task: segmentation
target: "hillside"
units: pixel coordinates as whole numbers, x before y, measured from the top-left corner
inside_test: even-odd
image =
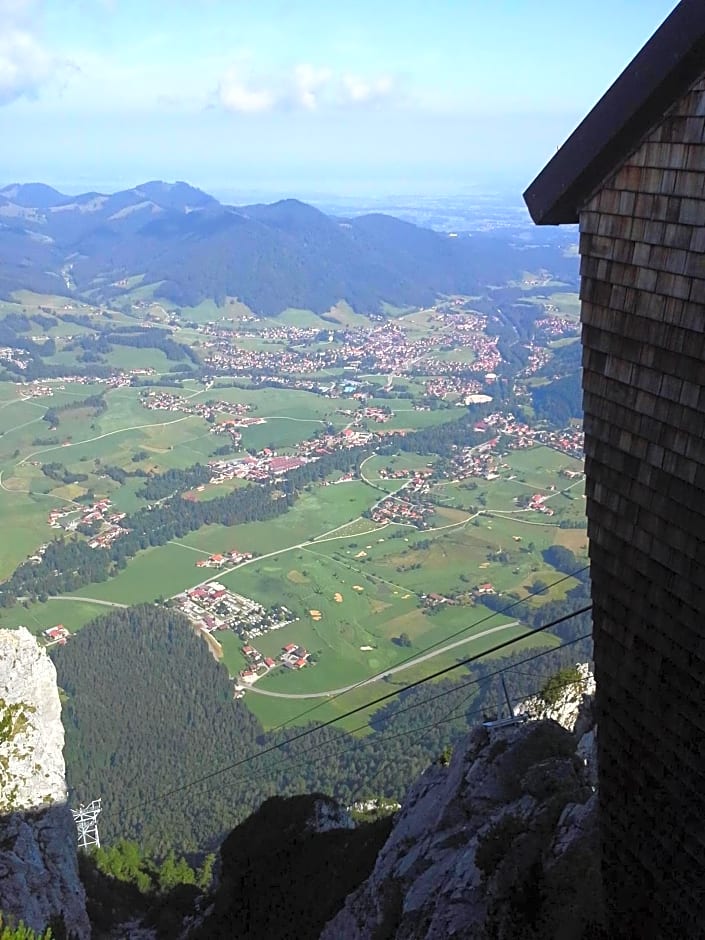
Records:
[[[575,280],[576,261],[547,246],[533,246],[488,234],[448,236],[378,213],[347,220],[331,217],[292,198],[272,204],[232,207],[187,184],[153,181],[114,194],[87,193],[70,197],[42,184],[12,184],[0,190],[0,297],[8,298],[13,290],[28,289],[82,297],[94,302],[131,303],[131,289],[138,283],[142,292],[179,306],[192,306],[208,299],[221,303],[235,296],[259,315],[272,316],[291,306],[324,313],[343,299],[359,312],[377,313],[384,303],[399,307],[430,304],[441,294],[474,294],[481,285],[504,283],[528,265],[536,270],[549,265],[555,276]]]
[[[46,653],[25,628],[16,631],[0,630],[0,937],[18,936],[3,927],[21,921],[31,930],[42,931],[51,921],[55,937],[70,935],[78,940],[86,940],[91,933],[86,912],[86,896],[79,878],[75,847],[76,829],[68,804],[62,750],[64,735],[55,669]]]

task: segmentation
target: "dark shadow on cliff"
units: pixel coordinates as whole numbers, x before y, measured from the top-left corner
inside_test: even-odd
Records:
[[[143,928],[153,928],[157,937],[166,940],[178,936],[183,930],[184,922],[196,915],[202,890],[193,885],[179,885],[169,891],[158,894],[154,892],[143,892],[133,883],[119,879],[100,871],[90,855],[82,854],[79,858],[80,875],[85,887],[87,896],[87,909],[93,932],[92,940],[107,940],[116,936],[116,930],[129,922],[139,922]]]
[[[337,812],[336,804],[326,796],[308,795],[288,798],[272,797],[228,836],[221,849],[221,882],[215,896],[213,910],[200,927],[190,934],[189,940],[216,940],[237,937],[241,940],[310,940],[317,938],[326,922],[340,909],[346,896],[368,876],[391,829],[391,817],[351,828],[333,828],[323,832],[310,825],[318,804]]]

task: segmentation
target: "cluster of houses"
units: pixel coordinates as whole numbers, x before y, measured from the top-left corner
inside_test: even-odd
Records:
[[[463,599],[459,597],[452,597],[436,592],[430,592],[420,594],[421,607],[426,610],[437,608],[444,605],[452,606],[456,606],[463,603]],[[470,593],[476,599],[485,596],[498,593],[492,583],[487,582],[475,586]]]
[[[277,375],[284,373],[306,374],[318,372],[332,366],[336,357],[327,349],[301,352],[280,346],[275,351],[246,349],[233,343],[233,334],[229,331],[216,331],[202,345],[203,363],[215,372],[252,376]]]
[[[233,331],[218,329],[212,324],[200,329],[207,337],[203,344],[204,363],[215,371],[227,371],[233,374],[245,374],[251,377],[311,374],[332,368],[343,368],[353,372],[364,364],[373,372],[398,374],[409,370],[419,359],[433,354],[438,345],[438,336],[429,336],[411,340],[396,321],[383,321],[380,325],[365,329],[358,328],[329,332],[327,341],[316,346],[312,342],[316,334],[308,330],[300,330],[294,337],[295,328],[283,328],[266,331],[270,342],[280,344],[276,351],[246,349],[235,345]],[[472,343],[481,343],[473,335],[470,339]]]
[[[237,429],[240,427],[238,419],[226,419],[211,425],[210,432],[217,435],[225,435],[229,436],[234,446],[239,448],[242,438],[242,433]]]
[[[474,425],[474,430],[478,432],[494,431],[508,438],[506,442],[507,449],[523,449],[535,446],[537,431],[531,426],[520,421],[511,412],[496,412],[485,417]]]
[[[210,482],[216,484],[232,479],[240,479],[260,483],[268,483],[295,469],[318,458],[314,456],[279,456],[272,449],[265,448],[255,456],[249,455],[233,459],[209,461],[209,465],[212,474]]]
[[[21,351],[13,347],[0,346],[0,360],[7,361],[15,365],[22,370],[26,370],[29,360],[27,356],[22,356]]]
[[[526,507],[529,510],[539,512],[547,516],[554,516],[554,510],[545,504],[549,496],[545,494],[533,494],[530,499]]]
[[[418,359],[431,354],[436,349],[436,340],[431,335],[412,340],[396,321],[386,321],[380,325],[364,329],[359,328],[346,330],[336,348],[337,360],[336,364],[353,371],[361,368],[363,364],[373,372],[389,374],[399,374],[408,371]]]
[[[340,447],[345,448],[349,448],[366,445],[380,439],[372,432],[358,428],[346,427],[336,435],[329,435],[325,445],[330,452]]]
[[[213,322],[198,328],[204,336],[205,363],[216,371],[226,370],[234,374],[246,374],[253,379],[260,376],[284,385],[281,376],[310,374],[329,368],[359,369],[363,364],[373,372],[399,374],[406,372],[420,359],[426,360],[440,348],[447,349],[467,347],[474,352],[474,362],[470,365],[439,359],[428,371],[440,374],[464,371],[470,368],[476,372],[493,372],[502,361],[497,346],[497,338],[486,336],[487,316],[463,309],[465,301],[438,304],[434,309],[434,315],[442,329],[428,336],[411,339],[398,322],[370,317],[379,324],[368,328],[345,328],[324,332],[312,328],[276,326],[244,331],[225,329]],[[279,347],[276,351],[247,349],[237,345],[234,340],[250,336],[254,332],[266,342]],[[341,393],[341,388],[319,389],[333,398]]]
[[[556,339],[572,335],[577,335],[580,330],[580,326],[579,321],[558,316],[548,316],[535,321],[534,328],[544,336],[550,339]],[[550,309],[554,305],[547,304],[546,309]]]
[[[22,387],[21,385],[22,391],[19,397],[23,400],[27,400],[32,398],[49,397],[53,397],[54,391],[51,385],[43,384],[39,384],[35,382]]]
[[[584,456],[584,432],[582,428],[577,426],[556,430],[542,430],[537,433],[536,438],[537,442],[549,446],[558,451],[581,461]]]
[[[46,646],[59,645],[65,645],[71,634],[67,628],[62,624],[58,624],[43,631]]]
[[[162,410],[197,415],[208,421],[214,421],[218,414],[224,414],[239,418],[245,415],[251,410],[251,406],[245,403],[220,400],[196,401],[192,398],[174,394],[161,389],[144,390],[140,395],[140,403],[148,410]]]
[[[379,473],[380,479],[389,479],[393,480],[402,479],[407,479],[423,481],[427,479],[433,475],[433,469],[429,467],[417,469],[406,469],[380,468]]]
[[[367,328],[343,328],[322,333],[318,330],[283,326],[256,330],[258,336],[278,347],[272,350],[241,349],[232,341],[241,335],[251,335],[252,329],[241,334],[210,324],[200,328],[205,335],[206,362],[215,371],[225,371],[280,386],[307,390],[332,398],[343,396],[357,398],[363,403],[369,398],[370,390],[360,390],[359,384],[335,380],[327,384],[304,377],[331,368],[342,368],[347,374],[362,370],[370,373],[400,375],[419,368],[423,361],[423,370],[429,377],[426,396],[443,399],[453,396],[458,405],[476,404],[477,400],[496,379],[502,360],[497,336],[487,335],[488,316],[464,308],[462,300],[456,307],[450,302],[437,305],[433,315],[440,328],[425,336],[412,338],[399,321],[386,320]],[[548,337],[566,335],[575,329],[574,322],[558,317],[547,317],[538,322]],[[550,351],[534,342],[530,347],[526,375],[533,374],[550,359]],[[472,351],[472,362],[465,362],[438,356],[438,350],[460,349]],[[388,420],[382,409],[365,417],[381,422]]]
[[[461,480],[473,477],[490,481],[499,478],[501,470],[509,469],[508,465],[501,462],[500,458],[492,452],[492,447],[498,442],[497,438],[478,447],[464,448],[454,454],[451,460],[451,472],[454,480]]]
[[[536,374],[542,367],[548,363],[551,358],[551,351],[545,347],[533,343],[529,343],[525,345],[529,352],[526,366],[520,372],[517,377],[527,377]]]
[[[32,397],[33,389],[43,389],[39,394],[49,396],[53,395],[53,389],[64,390],[67,385],[81,385],[85,386],[98,384],[105,385],[107,389],[111,389],[129,387],[132,383],[133,378],[152,375],[156,372],[153,368],[135,368],[120,371],[107,376],[81,375],[73,375],[59,376],[53,379],[34,380],[28,383],[16,383],[23,391],[24,397]],[[64,336],[64,340],[70,340],[71,336]]]
[[[483,393],[484,384],[479,379],[468,377],[464,374],[460,375],[447,374],[430,377],[425,383],[425,394],[427,398],[433,398],[444,400],[451,398],[462,401],[469,396]]]
[[[285,667],[292,669],[301,669],[310,663],[310,653],[302,646],[290,642],[283,647],[279,659]]]
[[[356,413],[355,418],[356,423],[360,423],[362,419],[372,420],[376,423],[385,423],[394,417],[394,412],[387,408],[375,406],[364,406]]]
[[[378,503],[370,512],[370,517],[374,522],[383,524],[396,523],[402,523],[411,524],[420,529],[428,528],[427,517],[433,513],[433,507],[419,503],[409,501],[396,496],[391,496]]]
[[[240,552],[235,549],[222,553],[218,553],[210,555],[204,559],[200,559],[195,562],[195,566],[201,568],[221,568],[224,566],[235,566],[250,560],[254,557],[252,552]]]
[[[251,685],[271,670],[276,667],[277,663],[274,659],[265,656],[252,645],[247,644],[242,647],[242,652],[247,661],[247,665],[239,674],[238,688],[242,689],[242,684]],[[294,643],[289,643],[283,647],[278,659],[283,666],[290,669],[299,670],[310,664],[310,654],[305,648]]]
[[[296,619],[288,608],[280,605],[269,608],[265,608],[255,600],[230,591],[217,581],[213,581],[199,585],[180,594],[174,599],[176,605],[191,621],[195,626],[208,633],[218,630],[232,630],[245,642],[253,638],[283,627]]]
[[[245,683],[249,685],[253,684],[259,678],[264,675],[276,666],[276,661],[270,657],[266,657],[253,646],[247,644],[242,647],[242,652],[247,661],[247,665],[239,674],[239,681],[238,685]]]
[[[103,548],[107,547],[118,538],[127,534],[130,530],[118,524],[125,518],[126,513],[112,510],[110,498],[102,498],[92,505],[78,509],[69,505],[53,509],[49,512],[47,520],[49,525],[53,528],[63,528],[68,531],[75,531],[81,526],[100,526],[100,531],[91,537],[88,542],[90,548]],[[65,524],[60,520],[70,518]]]
[[[264,327],[254,330],[244,330],[233,331],[230,335],[234,338],[240,338],[255,335],[266,342],[274,344],[283,344],[293,346],[301,346],[308,345],[315,341],[320,332],[318,328],[278,325]],[[333,332],[328,332],[329,341],[333,340]]]
[[[583,459],[584,434],[582,428],[577,426],[556,430],[539,430],[518,420],[511,412],[497,412],[483,418],[475,424],[474,429],[479,432],[493,430],[510,439],[506,442],[508,450],[529,448],[541,444],[552,448],[577,459]]]
[[[402,434],[402,431],[374,432],[353,426],[345,428],[333,433],[323,433],[315,437],[299,442],[293,455],[280,455],[270,448],[264,448],[255,455],[248,454],[234,458],[208,461],[212,476],[210,482],[216,484],[233,479],[238,479],[261,483],[271,482],[306,464],[343,449],[348,449],[381,441],[384,434]],[[382,409],[365,409],[375,421],[388,420],[389,415]],[[245,421],[254,421],[263,419],[241,419]],[[379,411],[381,418],[374,417]]]
[[[266,419],[259,417],[238,417],[236,418],[228,418],[221,421],[217,421],[210,425],[210,432],[217,435],[228,434],[234,446],[239,446],[242,439],[242,434],[240,430],[251,426],[266,424]]]
[[[482,334],[486,332],[488,320],[487,315],[474,311],[459,311],[456,306],[451,309],[436,307],[433,319],[438,322],[448,331],[459,338],[470,333]]]

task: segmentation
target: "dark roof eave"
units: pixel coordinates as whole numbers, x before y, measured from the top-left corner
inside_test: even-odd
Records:
[[[697,79],[705,70],[705,2],[701,0],[682,0],[679,4],[526,190],[524,199],[534,222],[541,225],[577,223],[580,210],[594,190],[638,145],[643,137],[662,117],[664,113]]]

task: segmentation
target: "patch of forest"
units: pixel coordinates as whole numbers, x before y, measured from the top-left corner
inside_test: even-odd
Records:
[[[50,428],[55,429],[59,426],[61,415],[73,411],[85,409],[91,411],[93,417],[97,417],[102,414],[107,410],[108,406],[105,396],[105,392],[100,392],[102,393],[90,395],[82,399],[73,401],[58,405],[53,405],[47,409],[41,419],[48,424]]]
[[[449,681],[413,689],[386,704],[374,716],[368,736],[355,739],[335,727],[308,726],[313,732],[301,740],[290,741],[302,728],[265,731],[243,702],[233,700],[231,682],[224,667],[214,661],[207,647],[179,612],[155,605],[141,605],[102,616],[65,646],[52,650],[60,685],[68,696],[64,710],[67,774],[72,803],[102,797],[101,835],[106,846],[122,838],[137,840],[143,851],[163,857],[169,852],[210,851],[226,832],[246,818],[267,796],[319,792],[327,793],[345,804],[374,795],[401,800],[408,785],[480,717],[478,710],[497,699],[496,676],[467,689]],[[543,657],[540,669],[556,671],[576,661],[575,646]],[[513,695],[536,692],[536,678],[517,670],[509,684]],[[475,664],[470,675],[480,679],[497,669],[497,660]],[[282,745],[277,751],[249,759],[272,745]],[[522,658],[523,653],[499,661],[503,664]]]

